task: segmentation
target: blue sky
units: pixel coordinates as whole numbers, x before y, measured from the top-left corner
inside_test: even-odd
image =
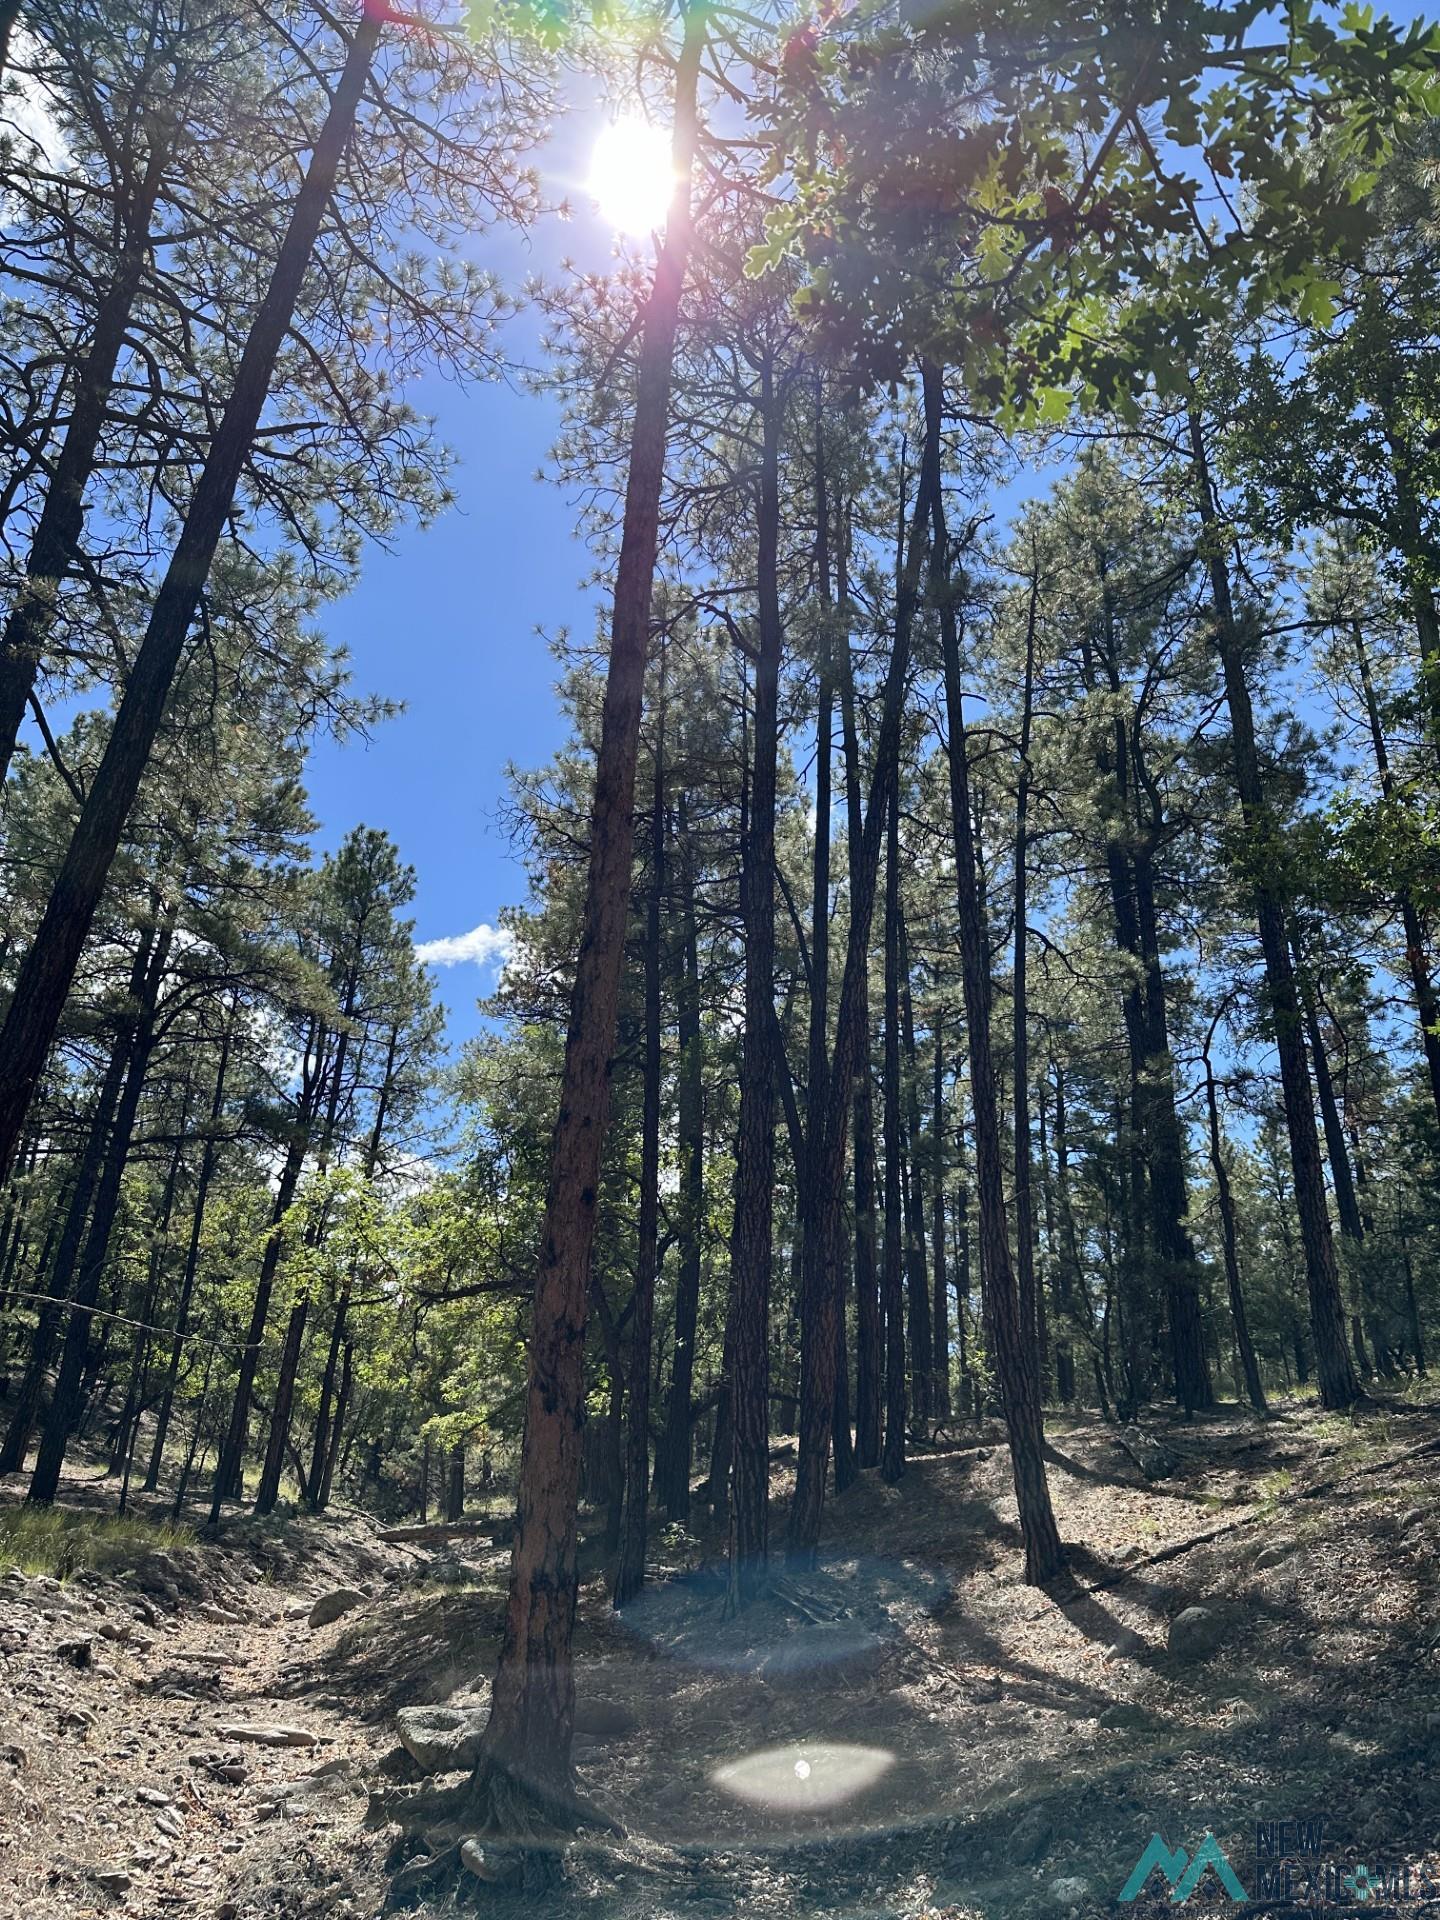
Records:
[[[356,822],[386,829],[417,872],[416,937],[420,943],[451,940],[496,923],[501,906],[524,899],[525,880],[499,818],[508,764],[535,765],[559,746],[564,730],[554,693],[555,663],[544,636],[563,627],[589,632],[597,595],[580,587],[589,556],[573,535],[574,511],[559,487],[535,477],[559,426],[557,403],[502,382],[463,391],[436,379],[410,394],[458,456],[457,505],[427,530],[406,529],[390,552],[371,551],[358,590],[327,613],[327,632],[350,651],[356,688],[404,702],[406,711],[363,741],[316,743],[307,779],[322,848],[333,847]],[[529,273],[558,273],[562,259],[603,266],[613,237],[583,192],[589,154],[604,117],[596,107],[565,114],[551,143],[535,158],[548,201],[572,195],[573,218],[546,217],[527,237],[504,231],[477,238],[473,255],[517,287]],[[475,1001],[493,985],[496,962],[460,959],[435,970],[454,1043],[481,1029]],[[504,330],[503,349],[512,362],[539,364],[536,323],[523,313]]]

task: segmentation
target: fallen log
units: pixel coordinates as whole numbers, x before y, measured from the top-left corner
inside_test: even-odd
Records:
[[[514,1519],[498,1520],[478,1520],[408,1524],[381,1530],[377,1536],[383,1542],[407,1544],[439,1544],[452,1539],[471,1538],[488,1538],[493,1545],[509,1544],[514,1535]]]

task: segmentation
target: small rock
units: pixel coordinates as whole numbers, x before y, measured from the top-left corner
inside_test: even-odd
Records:
[[[196,1610],[198,1617],[212,1624],[235,1626],[245,1624],[246,1616],[243,1611],[236,1611],[211,1602],[203,1602]]]
[[[470,1837],[461,1844],[459,1857],[462,1865],[468,1873],[484,1883],[499,1886],[512,1886],[518,1884],[521,1876],[521,1865],[517,1859],[484,1847],[478,1839]]]
[[[128,1890],[132,1884],[132,1879],[129,1873],[121,1869],[94,1870],[91,1876],[95,1884],[105,1892],[120,1894]]]
[[[1222,1617],[1212,1609],[1201,1606],[1193,1606],[1183,1610],[1170,1623],[1167,1642],[1169,1652],[1179,1661],[1203,1660],[1215,1651],[1226,1628]]]
[[[98,1627],[98,1632],[103,1638],[116,1643],[127,1642],[133,1634],[134,1622],[107,1619],[101,1621]]]
[[[458,1708],[438,1706],[402,1708],[396,1715],[396,1731],[402,1747],[424,1774],[469,1770],[477,1763],[488,1713],[484,1708]]]
[[[136,1791],[136,1798],[142,1804],[154,1807],[168,1807],[171,1803],[171,1797],[162,1791],[148,1786],[140,1786]]]
[[[357,1589],[348,1587],[339,1587],[318,1597],[309,1611],[308,1624],[314,1629],[334,1622],[350,1611],[364,1603],[366,1596]]]
[[[1088,1895],[1088,1884],[1083,1878],[1067,1876],[1057,1878],[1050,1883],[1050,1894],[1057,1904],[1069,1907],[1083,1901]]]

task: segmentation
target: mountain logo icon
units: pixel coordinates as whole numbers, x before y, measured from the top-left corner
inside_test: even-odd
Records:
[[[1230,1899],[1245,1901],[1248,1896],[1214,1835],[1208,1829],[1192,1858],[1183,1848],[1171,1849],[1159,1833],[1153,1834],[1118,1895],[1121,1903],[1131,1903],[1138,1897],[1154,1873],[1158,1871],[1170,1887],[1173,1904],[1182,1904],[1194,1892],[1207,1871],[1213,1872]]]

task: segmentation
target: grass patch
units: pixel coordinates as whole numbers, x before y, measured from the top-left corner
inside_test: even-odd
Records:
[[[29,1574],[45,1574],[64,1581],[80,1570],[107,1572],[131,1566],[146,1553],[190,1545],[194,1539],[193,1529],[182,1524],[152,1521],[138,1516],[102,1515],[73,1510],[22,1505],[0,1515],[0,1569],[17,1568]]]

